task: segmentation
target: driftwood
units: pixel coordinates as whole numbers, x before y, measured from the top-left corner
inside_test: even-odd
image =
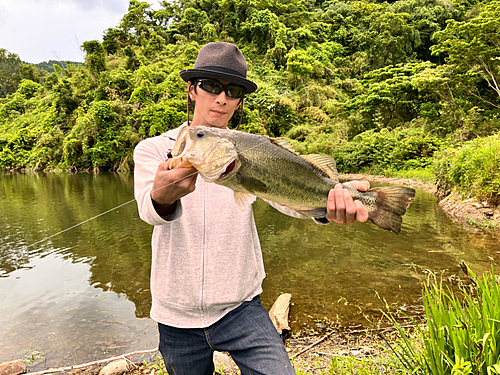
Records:
[[[290,306],[291,294],[281,294],[276,300],[273,305],[269,311],[270,317],[273,323],[280,334],[283,334],[283,331],[289,331],[291,330],[289,326],[288,319],[289,312]]]

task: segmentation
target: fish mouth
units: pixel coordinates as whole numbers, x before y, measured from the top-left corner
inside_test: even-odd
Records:
[[[226,168],[226,170],[222,173],[218,179],[218,180],[222,180],[228,176],[234,169],[236,165],[236,159],[233,160],[233,161],[229,163],[229,164]]]

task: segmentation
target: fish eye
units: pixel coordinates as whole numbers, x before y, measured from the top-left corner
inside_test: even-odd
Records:
[[[201,130],[199,130],[196,135],[197,135],[198,138],[202,138],[204,136],[204,132]]]

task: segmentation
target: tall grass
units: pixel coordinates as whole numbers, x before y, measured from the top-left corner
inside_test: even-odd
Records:
[[[426,322],[426,326],[417,328],[422,341],[422,347],[416,347],[415,343],[397,323],[393,315],[387,314],[397,327],[402,337],[400,343],[391,347],[404,366],[414,374],[463,375],[461,374],[487,375],[500,374],[500,290],[496,276],[492,270],[491,274],[478,277],[463,264],[464,271],[469,279],[468,285],[459,286],[459,291],[455,292],[434,275],[429,276],[425,285],[423,294]]]

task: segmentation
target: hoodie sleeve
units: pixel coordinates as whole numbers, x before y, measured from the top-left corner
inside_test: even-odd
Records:
[[[161,217],[155,210],[151,196],[151,191],[153,184],[154,178],[160,163],[166,160],[167,157],[168,147],[161,147],[163,141],[161,137],[149,138],[140,142],[136,147],[134,151],[134,161],[135,165],[134,172],[134,193],[138,208],[140,218],[149,224],[154,225],[163,225],[176,220],[182,215],[182,206],[180,202],[177,202],[175,212],[168,217]]]

